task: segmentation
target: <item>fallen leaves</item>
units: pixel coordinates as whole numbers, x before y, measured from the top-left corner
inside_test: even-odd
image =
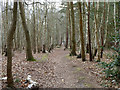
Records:
[[[54,70],[53,65],[55,65],[51,62],[49,62],[48,57],[48,55],[38,54],[34,54],[34,56],[37,60],[41,60],[41,59],[45,62],[30,62],[28,61],[24,58],[26,54],[25,53],[25,52],[20,53],[16,52],[13,58],[13,63],[12,61],[13,66],[11,67],[14,69],[12,69],[14,81],[15,82],[15,86],[19,88],[21,87],[25,87],[24,88],[28,86],[27,82],[26,84],[25,81],[27,76],[30,75],[32,76],[33,81],[38,82],[40,88],[41,87],[52,87],[54,86],[55,78],[53,70]],[[7,60],[4,56],[3,58],[3,62],[2,69],[3,67],[2,71],[4,75],[2,75],[2,77],[6,77],[7,73],[6,68],[7,70]],[[3,87],[7,86],[6,85],[6,83],[3,83]],[[19,77],[19,81],[18,79]]]

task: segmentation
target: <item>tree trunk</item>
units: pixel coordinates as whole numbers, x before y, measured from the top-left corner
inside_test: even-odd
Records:
[[[88,35],[89,47],[89,55],[90,61],[92,61],[92,57],[91,44],[91,38],[90,25],[90,2],[88,2]]]
[[[98,18],[96,13],[98,9],[97,6],[98,8],[98,3],[100,2],[97,2],[97,5],[95,9],[94,5],[94,2],[93,5],[95,11],[94,12],[95,24],[96,31],[95,29],[96,39],[97,46],[98,56],[98,61],[100,61],[100,48],[98,35],[99,29],[98,31],[97,18]]]
[[[12,70],[12,53],[13,41],[13,37],[16,29],[17,15],[17,2],[14,2],[13,13],[13,17],[12,24],[10,30],[8,34],[7,41],[7,81],[8,87],[13,87],[13,83]]]
[[[75,33],[75,27],[74,16],[73,3],[74,2],[70,2],[71,8],[71,17],[72,29],[72,47],[71,54],[69,55],[75,56],[76,54],[76,46]]]
[[[105,1],[104,4],[104,14],[103,19],[104,17],[103,26],[103,27],[101,31],[101,59],[103,56],[104,44],[104,37],[105,25]]]
[[[106,44],[108,32],[108,22],[109,18],[108,20],[109,14],[109,2],[106,4],[108,5],[107,16],[106,27],[105,26],[106,31],[105,29],[105,33],[104,46],[106,45]]]
[[[70,11],[70,4],[71,3],[67,2],[69,8],[68,12],[69,22],[69,28],[70,40],[70,50],[72,47],[72,43],[71,40],[72,42],[71,37],[71,24]]]
[[[82,2],[78,2],[79,12],[79,19],[80,17],[79,22],[80,29],[80,33],[81,39],[80,37],[81,41],[81,51],[82,61],[85,61],[85,55],[84,44],[84,40],[83,29],[82,16],[81,3]]]
[[[118,32],[118,36],[120,39],[120,0],[118,3],[118,29],[119,27]],[[118,66],[117,67],[118,73],[117,77],[120,81],[120,57],[118,57],[119,62],[118,60]],[[118,48],[120,47],[120,42],[118,42],[119,47]],[[120,52],[119,55],[117,56],[120,56]]]
[[[46,7],[45,16],[45,27],[44,34],[43,47],[43,51],[41,52],[46,53],[46,43],[47,39],[46,38],[47,26],[47,5],[44,7]]]
[[[33,3],[33,51],[35,55],[36,51],[36,27],[35,24],[36,26],[35,16],[35,12],[34,1]]]
[[[67,3],[66,14],[66,43],[65,47],[67,50],[68,46],[68,21],[69,9],[69,2]]]
[[[26,39],[26,43],[27,41],[26,46],[26,56],[28,61],[34,61],[35,59],[33,57],[31,47],[31,43],[28,29],[26,22],[25,15],[24,6],[23,8],[22,2],[19,2],[19,7],[22,21],[23,28],[25,33]]]

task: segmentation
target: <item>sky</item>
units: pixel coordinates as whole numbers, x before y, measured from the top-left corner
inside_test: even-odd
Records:
[[[120,0],[48,0],[46,1],[53,2],[62,2],[60,1],[67,2],[74,1],[78,1],[89,2],[87,1],[94,2],[92,1],[96,2],[98,1],[101,2],[116,2],[120,1]],[[30,2],[34,2],[32,1],[38,2],[42,2],[47,0],[25,0]],[[7,0],[1,0],[0,1],[0,2],[4,2],[5,1],[6,3]],[[8,1],[14,1],[14,0],[8,0]],[[24,0],[20,0],[21,1],[25,1]],[[16,0],[15,1],[18,1],[20,1],[18,0]]]

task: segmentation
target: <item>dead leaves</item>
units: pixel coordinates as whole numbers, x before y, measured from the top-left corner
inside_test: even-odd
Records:
[[[53,87],[54,85],[55,80],[55,76],[53,70],[54,70],[53,66],[54,64],[47,59],[48,57],[48,55],[44,55],[43,58],[42,58],[42,54],[34,54],[34,57],[38,60],[42,59],[41,58],[46,60],[44,61],[46,62],[28,62],[25,58],[25,54],[26,56],[25,52],[20,53],[16,52],[13,58],[13,63],[12,61],[13,67],[12,65],[13,71],[12,69],[13,75],[13,77],[15,82],[15,86],[19,88],[22,87],[24,88],[28,86],[29,84],[30,86],[30,83],[26,83],[26,78],[29,74],[31,75],[33,80],[36,82],[38,82],[40,88],[41,87]],[[2,68],[3,68],[2,72],[4,73],[4,76],[2,75],[4,77],[6,77],[7,73],[6,68],[7,70],[7,59],[4,57],[3,56],[4,61],[3,59],[3,64]],[[3,87],[5,87],[6,83],[5,84],[4,82]],[[16,79],[20,78],[19,79],[19,80]]]

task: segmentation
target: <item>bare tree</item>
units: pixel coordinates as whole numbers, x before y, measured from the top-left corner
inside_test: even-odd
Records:
[[[35,24],[36,26],[35,15],[35,10],[34,1],[33,3],[33,51],[35,55],[36,51],[36,27]]]
[[[89,48],[89,55],[90,61],[92,61],[92,57],[91,44],[91,39],[90,26],[90,2],[88,2],[88,36]]]
[[[105,13],[106,8],[105,5],[105,1],[104,3],[104,12],[103,19],[104,19],[103,23],[103,27],[101,31],[101,59],[103,56],[104,44],[104,38],[105,26],[105,17],[106,11]]]
[[[7,81],[8,87],[12,87],[11,88],[13,87],[13,83],[12,70],[12,53],[13,41],[13,37],[16,29],[17,15],[17,2],[14,2],[13,13],[13,17],[12,24],[10,30],[8,34],[7,41]]]
[[[72,46],[71,55],[74,55],[72,56],[76,55],[76,46],[75,33],[75,27],[74,16],[73,3],[74,2],[70,2],[71,10],[71,17],[72,29]]]
[[[85,55],[84,44],[84,40],[83,29],[82,16],[82,15],[81,2],[78,2],[79,14],[79,19],[80,17],[79,21],[80,31],[80,35],[81,39],[80,37],[81,41],[81,49],[82,61],[85,61]]]
[[[69,2],[67,3],[66,14],[66,43],[65,47],[67,50],[68,46],[68,21],[69,9]]]
[[[98,13],[96,13],[98,9],[98,6],[99,2],[97,2],[96,9],[93,2],[94,11],[95,9],[94,14],[95,21],[95,25],[96,31],[95,29],[96,41],[97,45],[98,57],[98,61],[100,61],[100,48],[98,35],[99,30],[98,29],[97,17],[98,19],[97,14]]]
[[[72,46],[71,40],[72,42],[71,37],[71,23],[70,10],[70,4],[71,3],[67,2],[68,10],[68,18],[69,24],[68,22],[69,28],[69,33],[70,41],[69,46],[70,44],[70,50]]]
[[[31,43],[28,29],[26,22],[25,15],[24,6],[23,8],[22,2],[19,2],[19,6],[21,7],[19,7],[22,21],[23,28],[25,33],[26,39],[27,44],[26,42],[27,46],[26,44],[26,56],[28,61],[34,61],[35,59],[33,57],[31,47]]]

